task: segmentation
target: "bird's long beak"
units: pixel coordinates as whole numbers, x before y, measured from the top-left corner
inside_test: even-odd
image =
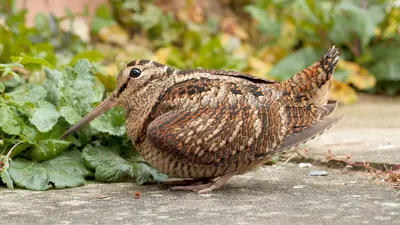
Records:
[[[107,98],[96,107],[83,118],[76,124],[66,131],[60,139],[64,139],[84,125],[90,122],[102,114],[109,109],[118,105],[119,105],[119,103],[115,98],[112,94]]]

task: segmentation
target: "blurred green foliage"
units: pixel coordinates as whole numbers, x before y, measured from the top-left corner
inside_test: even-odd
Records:
[[[201,1],[108,0],[110,4],[100,5],[92,16],[86,8],[77,13],[66,10],[66,16],[61,17],[39,14],[35,16],[33,28],[25,25],[26,11],[21,11],[16,8],[15,0],[0,0],[0,170],[2,182],[12,189],[14,185],[35,190],[45,190],[52,187],[61,188],[78,186],[84,183],[86,177],[109,182],[128,177],[134,178],[139,184],[151,180],[160,181],[167,178],[142,162],[125,134],[124,113],[120,107],[111,110],[65,140],[59,140],[61,135],[95,106],[115,87],[115,77],[121,64],[140,58],[152,59],[181,69],[198,67],[235,70],[270,79],[283,80],[315,62],[334,44],[340,48],[341,60],[335,73],[331,96],[346,104],[357,101],[357,91],[395,95],[400,91],[400,8],[394,4],[395,0],[249,0]],[[84,17],[91,17],[90,25],[81,21]]]
[[[316,61],[332,44],[340,48],[341,60],[335,76],[336,81],[332,84],[332,95],[343,103],[354,103],[357,99],[356,91],[394,95],[400,92],[400,65],[399,61],[400,43],[400,7],[392,0],[275,0],[229,1],[214,5],[209,1],[203,8],[189,4],[177,4],[181,1],[171,1],[167,4],[155,6],[153,1],[123,0],[110,0],[115,17],[122,29],[135,38],[134,43],[148,49],[152,58],[167,64],[181,68],[203,67],[208,68],[224,68],[238,70],[258,76],[263,76],[272,79],[284,80]],[[215,5],[226,8],[223,10],[215,10]],[[137,58],[138,54],[130,54]]]

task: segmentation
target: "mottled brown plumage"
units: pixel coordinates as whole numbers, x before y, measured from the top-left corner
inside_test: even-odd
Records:
[[[119,73],[116,89],[110,96],[79,123],[68,131],[66,135],[73,131],[115,105],[124,105],[126,112],[126,124],[128,137],[134,142],[137,149],[148,163],[161,172],[173,177],[197,179],[183,182],[169,182],[173,184],[185,184],[172,187],[177,190],[194,190],[203,193],[217,189],[234,175],[249,171],[269,160],[272,155],[279,153],[313,138],[339,121],[341,117],[326,118],[336,107],[336,101],[328,101],[329,87],[333,72],[338,60],[338,51],[334,46],[316,63],[300,72],[285,82],[275,82],[232,71],[200,69],[186,70],[177,70],[153,61],[139,60],[130,63]]]

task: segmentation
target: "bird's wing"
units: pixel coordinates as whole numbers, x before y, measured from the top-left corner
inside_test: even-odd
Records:
[[[307,128],[318,125],[320,121],[333,111],[334,107],[317,107],[300,97],[296,98],[290,95],[277,92],[272,89],[253,85],[248,85],[205,79],[193,79],[174,85],[159,99],[159,103],[154,109],[149,117],[145,135],[155,147],[182,162],[203,165],[218,165],[225,164],[229,165],[241,161],[245,162],[269,155],[288,148],[281,148],[286,139],[297,134],[301,135],[286,144],[291,146],[315,136],[315,132],[321,132],[320,128],[306,132]],[[329,127],[330,123],[322,124],[322,128]]]

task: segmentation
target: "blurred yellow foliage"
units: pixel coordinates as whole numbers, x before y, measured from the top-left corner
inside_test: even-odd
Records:
[[[98,35],[100,40],[110,43],[120,45],[122,46],[128,42],[129,38],[127,32],[122,27],[115,23],[115,24],[105,27],[101,28]]]
[[[337,80],[332,80],[331,86],[331,90],[330,97],[332,99],[338,100],[341,104],[350,104],[354,103],[358,101],[358,97],[356,91],[351,87],[347,84],[342,82],[338,82]]]
[[[249,57],[248,61],[250,69],[246,71],[245,72],[254,76],[270,79],[266,76],[273,66],[273,64],[268,62],[265,62],[256,57]]]
[[[374,87],[376,83],[376,79],[373,75],[369,73],[367,69],[363,67],[356,63],[343,60],[339,62],[338,67],[339,69],[343,69],[349,72],[349,74],[346,81],[358,89],[362,90],[364,89],[368,89]]]
[[[167,47],[163,47],[165,48],[159,48],[155,53],[152,59],[153,60],[163,64],[166,64],[167,61],[169,56],[170,56],[171,50],[172,52],[171,48]]]

